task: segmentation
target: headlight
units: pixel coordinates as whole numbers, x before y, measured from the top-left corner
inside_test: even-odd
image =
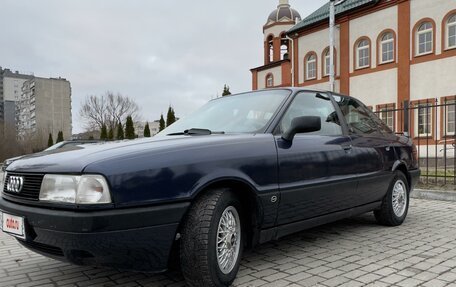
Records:
[[[87,176],[82,176],[79,182],[78,190],[77,192],[76,203],[111,203],[111,199],[108,186],[104,178],[100,176],[96,175],[85,175]]]
[[[6,175],[6,172],[2,171],[2,167],[0,165],[0,192],[3,192]]]
[[[39,197],[40,201],[59,202],[63,203],[86,204],[99,204],[112,203],[108,185],[104,177],[99,175],[84,175],[80,176],[60,175],[45,175],[42,183]]]

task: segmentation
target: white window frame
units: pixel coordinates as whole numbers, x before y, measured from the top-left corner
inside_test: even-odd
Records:
[[[324,69],[323,67],[324,76],[329,76],[330,74],[330,52],[328,48],[325,52],[324,57]]]
[[[450,46],[450,28],[451,28],[455,27],[456,30],[456,15],[455,13],[448,18],[446,25],[446,49],[452,49],[456,48],[456,40],[455,43],[453,46]],[[451,18],[454,18],[454,21],[452,22],[449,21],[453,19]]]
[[[432,54],[434,50],[434,28],[432,23],[428,21],[424,21],[426,22],[421,23],[417,29],[416,34],[416,56],[420,56],[430,54]],[[431,37],[431,50],[420,53],[420,35],[424,34],[428,34],[426,33],[430,33]],[[420,31],[420,28],[426,24],[430,24],[431,27],[427,29]]]
[[[266,88],[269,88],[274,87],[274,76],[272,74],[268,74],[266,77]]]
[[[356,61],[356,67],[357,69],[361,69],[370,67],[371,60],[370,49],[370,45],[368,40],[367,39],[363,39],[357,42],[356,52],[357,50]],[[362,50],[366,50],[368,51],[367,56],[368,62],[366,65],[360,66],[360,59],[361,61],[360,53]],[[360,47],[361,43],[362,43],[365,42],[368,44]]]
[[[395,126],[394,107],[392,106],[384,106],[379,109],[379,118],[393,131],[395,131]],[[384,114],[386,114],[386,117],[384,117]]]
[[[271,64],[274,60],[274,43],[273,38],[269,37],[268,36],[268,41],[269,57],[269,61]]]
[[[433,108],[431,103],[418,103],[417,105],[416,103],[415,116],[415,129],[414,127],[416,137],[432,137],[433,127],[433,121],[432,123],[433,117]],[[429,123],[426,125],[429,125],[429,132],[427,133],[419,133],[419,124],[420,110],[424,108],[424,109],[428,108],[429,110],[429,114],[425,114],[422,116],[428,116],[429,118]]]
[[[381,35],[380,48],[380,56],[379,54],[381,64],[390,63],[394,61],[395,57],[395,47],[394,34],[391,32],[387,32]],[[391,52],[389,51],[385,51],[384,49],[384,45],[391,43],[392,43],[392,58],[388,60],[385,61],[384,62],[383,57],[384,52]],[[391,39],[383,40],[386,35],[391,35]]]
[[[286,37],[282,37],[281,40],[280,50],[281,54],[281,60],[284,60],[285,58],[285,54],[289,54],[289,47],[290,43],[288,39]]]
[[[284,44],[283,45],[282,44],[280,48],[281,50],[281,60],[284,60],[285,59],[285,55],[288,54],[288,46]]]
[[[316,55],[312,53],[313,54],[308,55],[306,59],[306,80],[313,80],[317,78],[317,59]],[[314,72],[314,76],[310,76],[310,71],[312,70]],[[309,69],[310,64],[313,64],[313,69]],[[312,57],[313,57],[313,59],[309,59]]]
[[[445,109],[445,106],[443,107],[445,110],[446,115],[445,116],[445,136],[454,136],[456,133],[455,134],[456,128],[456,122],[455,117],[454,115],[450,116],[449,113],[450,112],[448,108],[450,107],[450,106],[455,108],[455,110],[451,112],[454,113],[456,113],[456,108],[455,103],[456,105],[456,100],[452,100],[448,101],[445,101],[446,107]],[[454,122],[453,124],[454,126],[454,130],[451,132],[449,132],[449,123],[450,119],[455,121]]]

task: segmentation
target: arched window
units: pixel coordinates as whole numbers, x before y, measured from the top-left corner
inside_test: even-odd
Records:
[[[270,63],[273,62],[274,49],[273,40],[273,36],[271,35],[267,38],[268,52],[267,58]]]
[[[306,72],[305,75],[306,80],[312,80],[317,78],[317,58],[315,53],[313,51],[306,56],[305,63]]]
[[[447,45],[446,48],[449,49],[456,48],[456,13],[452,15],[451,15],[448,20],[446,24],[446,41]]]
[[[267,75],[266,78],[266,88],[269,88],[274,87],[274,80],[273,73],[272,75],[271,73]]]
[[[323,75],[325,76],[329,76],[330,74],[330,52],[329,48],[327,48],[324,53],[323,62],[324,60],[324,68]]]
[[[289,41],[286,37],[286,35],[287,34],[283,33],[281,35],[281,48],[280,46],[281,52],[281,60],[287,59],[289,55]]]
[[[330,51],[329,47],[327,47],[323,50],[322,57],[322,66],[321,66],[323,78],[324,77],[330,76]],[[334,55],[333,53],[334,63],[334,72],[336,75],[336,61],[337,57],[336,55],[336,51],[334,48]]]
[[[395,57],[395,41],[393,32],[386,32],[381,35],[379,46],[380,46],[380,62],[381,64],[393,62]]]
[[[433,42],[434,33],[432,24],[429,20],[425,22],[421,23],[416,32],[416,45],[417,49],[416,51],[416,55],[423,55],[428,54],[433,52],[434,43]]]
[[[356,68],[359,69],[366,68],[370,66],[370,41],[367,39],[363,38],[363,39],[358,40],[356,47]]]

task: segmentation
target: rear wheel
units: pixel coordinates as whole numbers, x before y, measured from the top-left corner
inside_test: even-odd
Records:
[[[243,249],[243,238],[241,220],[242,216],[241,211],[241,205],[239,201],[229,189],[218,189],[204,195],[195,202],[191,208],[182,228],[181,249],[180,257],[183,275],[190,286],[229,286],[234,280],[237,274],[239,267]]]
[[[389,187],[388,192],[382,202],[381,209],[374,211],[375,217],[377,221],[381,224],[388,226],[396,226],[401,225],[404,221],[407,215],[409,204],[409,188],[407,180],[404,174],[400,171],[396,171],[393,179]]]

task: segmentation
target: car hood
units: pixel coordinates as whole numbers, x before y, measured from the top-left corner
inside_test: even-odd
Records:
[[[131,140],[75,146],[23,156],[15,159],[7,166],[6,172],[54,173],[77,174],[83,173],[85,168],[89,165],[101,161],[120,159],[118,164],[122,164],[122,159],[130,156],[135,157],[142,154],[169,152],[195,147],[202,148],[206,146],[221,144],[229,142],[242,142],[261,135],[249,134],[229,134],[225,135],[191,136],[168,136]]]

